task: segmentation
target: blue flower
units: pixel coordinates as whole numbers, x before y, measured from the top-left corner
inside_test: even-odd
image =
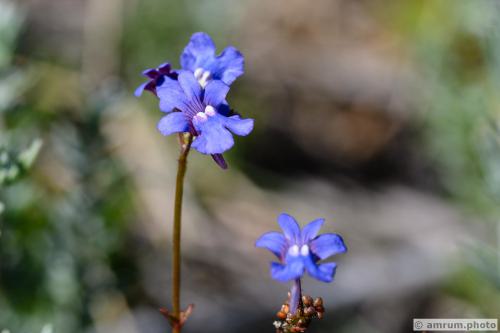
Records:
[[[271,274],[274,279],[284,282],[301,278],[306,271],[313,277],[324,282],[332,282],[336,268],[336,264],[332,262],[328,263],[318,264],[318,261],[326,259],[333,255],[346,252],[347,249],[341,236],[336,234],[324,234],[317,236],[320,229],[324,222],[324,219],[318,219],[311,222],[301,230],[298,224],[294,218],[287,214],[281,214],[278,218],[278,222],[283,231],[283,234],[276,232],[269,232],[261,236],[256,242],[256,246],[267,249],[277,256],[280,262],[273,262],[271,265]]]
[[[160,103],[160,110],[168,114],[159,121],[157,128],[164,136],[176,133],[188,132],[195,136],[192,147],[201,153],[212,155],[219,165],[225,166],[221,154],[231,148],[234,144],[232,133],[242,136],[248,135],[253,130],[253,119],[243,119],[238,115],[228,115],[228,106],[225,99],[230,87],[220,80],[212,80],[203,87],[191,71],[180,71],[177,81],[173,80],[165,80],[162,85],[156,88]]]
[[[142,72],[143,75],[149,78],[149,81],[142,84],[135,90],[135,96],[140,97],[145,89],[151,92],[156,95],[156,88],[161,85],[162,85],[165,80],[177,80],[178,72],[172,71],[170,63],[164,63],[156,68],[148,69]]]
[[[244,73],[244,57],[237,49],[231,46],[225,48],[220,55],[215,55],[216,49],[215,44],[208,34],[200,32],[193,34],[188,44],[184,50],[180,58],[180,62],[183,69],[193,72],[196,78],[200,82],[203,87],[211,80],[220,80],[229,85],[238,77]]]
[[[216,48],[214,42],[208,34],[201,32],[197,32],[192,35],[190,40],[180,57],[180,62],[183,69],[192,72],[203,88],[205,87],[210,80],[220,80],[229,85],[238,77],[244,73],[244,57],[237,49],[231,46],[225,48],[219,56],[215,54]],[[145,89],[156,95],[156,88],[161,85],[167,79],[177,80],[178,72],[171,69],[170,63],[164,63],[158,67],[143,71],[143,75],[149,78],[150,80],[142,84],[136,89],[135,94],[138,98]]]

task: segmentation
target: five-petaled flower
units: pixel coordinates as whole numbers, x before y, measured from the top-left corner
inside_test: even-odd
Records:
[[[238,77],[244,73],[244,57],[237,49],[231,46],[226,47],[219,56],[215,54],[216,50],[215,44],[208,34],[200,32],[193,34],[188,44],[184,50],[180,58],[180,62],[183,69],[193,72],[195,76],[203,87],[211,80],[220,80],[229,85]]]
[[[167,113],[158,123],[158,129],[164,136],[180,132],[189,132],[196,137],[191,147],[204,154],[221,154],[232,147],[234,143],[232,133],[242,136],[248,135],[253,130],[253,119],[243,119],[238,115],[227,116],[229,108],[225,100],[230,87],[220,80],[212,80],[203,88],[192,72],[186,71],[180,71],[178,81],[167,80],[156,90],[160,101],[160,110]]]
[[[266,248],[278,257],[279,263],[273,262],[271,265],[271,274],[274,279],[283,282],[298,279],[307,271],[312,277],[324,282],[332,282],[336,268],[336,264],[332,262],[328,263],[318,264],[318,261],[326,259],[333,255],[346,252],[347,250],[341,235],[328,233],[317,236],[320,229],[324,222],[324,219],[318,219],[311,222],[301,230],[298,224],[294,218],[287,214],[281,214],[278,218],[278,222],[283,231],[283,234],[276,232],[269,232],[261,236],[256,242],[257,247]]]

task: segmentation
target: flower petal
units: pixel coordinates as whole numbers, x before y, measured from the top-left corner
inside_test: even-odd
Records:
[[[229,116],[232,112],[231,108],[230,107],[227,102],[228,101],[225,101],[221,103],[217,108],[218,113],[225,116]]]
[[[289,242],[290,243],[297,244],[300,240],[300,228],[298,224],[295,219],[291,216],[285,213],[283,213],[278,216],[278,223],[282,229],[284,233],[285,237]]]
[[[265,248],[272,252],[274,254],[280,259],[283,258],[286,251],[286,241],[284,237],[281,233],[275,232],[269,232],[264,234],[256,241],[255,246]]]
[[[234,140],[232,134],[225,128],[220,116],[214,115],[216,116],[211,116],[205,121],[201,122],[194,119],[193,123],[196,129],[199,134],[193,142],[192,147],[201,153],[206,154],[220,154],[229,149],[234,145]]]
[[[178,81],[173,80],[169,78],[166,78],[160,87],[159,85],[156,89],[157,95],[160,99],[160,103],[159,107],[162,112],[171,112],[175,108],[185,112],[187,108],[187,101],[186,96]]]
[[[151,79],[156,79],[159,75],[158,70],[155,68],[151,68],[144,70],[142,73],[142,75],[147,77]]]
[[[346,252],[347,249],[341,236],[337,234],[323,234],[313,239],[310,243],[310,248],[314,255],[315,255],[322,260],[327,258],[333,255]]]
[[[183,69],[189,70],[193,72],[199,67],[203,67],[208,63],[212,61],[215,56],[215,45],[213,41],[209,35],[202,32],[198,32],[193,34],[188,44],[185,48],[180,58],[180,62]]]
[[[214,78],[219,79],[229,85],[238,77],[244,73],[244,56],[234,47],[230,46],[225,49],[215,60],[213,64],[212,75]]]
[[[178,81],[188,100],[193,101],[199,101],[202,94],[202,87],[196,79],[193,73],[188,71],[182,71],[178,77]]]
[[[225,102],[225,98],[229,90],[229,86],[223,82],[219,80],[211,80],[205,88],[204,98],[204,102],[206,105],[210,105],[218,108],[221,103]]]
[[[225,127],[235,134],[241,136],[245,136],[249,134],[253,129],[254,124],[254,120],[249,118],[245,119],[240,118],[240,116],[236,115],[229,117],[224,117],[224,123]]]
[[[159,74],[164,75],[169,75],[171,71],[171,65],[168,63],[162,63],[159,67],[158,65],[158,70]]]
[[[336,269],[336,263],[327,263],[318,265],[314,262],[310,256],[304,259],[305,266],[309,274],[314,278],[320,281],[327,282],[332,282]]]
[[[316,219],[305,226],[302,230],[302,244],[307,244],[311,240],[316,237],[325,220],[323,219]]]
[[[135,91],[134,94],[136,97],[140,97],[142,94],[147,85],[151,82],[149,81],[142,83]]]
[[[189,124],[187,119],[185,115],[181,112],[172,112],[161,118],[157,125],[158,130],[165,136],[175,133],[182,132],[187,132],[189,129]]]
[[[297,260],[290,261],[286,263],[286,265],[281,264],[275,262],[271,263],[271,274],[272,278],[279,281],[284,282],[296,279],[302,276],[304,272],[304,261],[300,258],[295,259]]]

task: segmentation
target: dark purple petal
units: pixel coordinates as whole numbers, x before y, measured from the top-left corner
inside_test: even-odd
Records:
[[[193,120],[195,128],[199,135],[193,142],[192,147],[203,154],[220,154],[229,149],[235,144],[231,133],[225,128],[223,122],[219,119],[223,116],[218,117],[217,115],[214,116],[210,116],[205,122]]]
[[[218,165],[223,169],[225,170],[229,167],[228,166],[222,154],[213,154],[211,155],[213,159],[216,163]]]
[[[238,77],[244,73],[244,58],[242,54],[234,47],[230,46],[225,49],[215,60],[211,69],[212,75],[214,79],[219,79],[229,85]]]
[[[199,32],[192,35],[190,41],[184,50],[180,58],[180,62],[183,69],[189,70],[193,72],[200,67],[207,69],[209,69],[205,67],[208,63],[212,62],[215,56],[215,45],[213,41],[209,35],[203,32]]]
[[[171,65],[168,63],[162,63],[158,68],[159,75],[160,74],[165,75],[169,75],[171,71]]]
[[[327,258],[333,255],[346,252],[347,249],[341,236],[337,234],[322,234],[311,241],[309,245],[311,250],[315,256],[322,260]]]
[[[300,234],[301,234],[299,225],[293,217],[285,213],[282,213],[278,218],[278,223],[282,229],[284,233],[285,237],[289,242],[289,244],[297,244],[300,240]]]
[[[288,261],[285,265],[275,262],[271,263],[271,274],[272,278],[279,281],[284,282],[296,279],[302,276],[304,272],[304,263],[301,258],[297,258],[294,260]]]
[[[149,68],[151,69],[147,69],[142,72],[143,75],[151,79],[156,79],[160,75],[157,69],[153,68]]]
[[[202,95],[202,87],[196,79],[193,73],[188,71],[182,71],[178,77],[178,81],[188,100],[192,103],[200,103],[201,101],[200,99]]]
[[[255,246],[265,248],[270,251],[278,257],[278,259],[283,259],[287,248],[287,244],[285,238],[281,233],[275,232],[268,232],[263,235],[256,241]]]
[[[323,219],[316,219],[305,226],[302,230],[302,244],[307,244],[311,240],[316,237],[325,220]]]
[[[217,109],[218,113],[225,116],[228,116],[232,114],[232,111],[227,102],[228,101],[225,101],[219,105]]]
[[[209,82],[205,88],[204,99],[204,104],[213,106],[217,109],[224,101],[225,103],[225,98],[229,90],[229,86],[223,82],[219,80],[213,80]]]
[[[189,124],[187,119],[185,115],[181,112],[172,112],[161,118],[157,126],[158,130],[165,136],[175,133],[182,132],[187,132],[189,129]]]
[[[176,108],[182,111],[186,111],[188,101],[178,81],[167,78],[162,85],[156,88],[157,94],[160,100],[160,110],[163,112],[171,112],[175,108]]]
[[[160,76],[154,80],[151,81],[151,83],[154,87],[155,89],[163,84],[168,78],[167,76],[162,75]]]
[[[157,96],[156,88],[163,85],[164,81],[170,79],[177,80],[177,73],[172,71],[171,70],[171,65],[168,63],[164,63],[159,66],[160,67],[147,69],[142,72],[142,74],[150,79],[149,81],[143,84],[136,89],[135,94],[138,98],[144,90],[148,90]]]
[[[174,80],[178,80],[178,73],[175,71],[171,71],[168,75],[164,75]]]
[[[304,259],[304,262],[306,269],[311,276],[317,280],[325,282],[329,282],[333,281],[334,276],[336,268],[336,263],[328,263],[317,265],[310,256]]]

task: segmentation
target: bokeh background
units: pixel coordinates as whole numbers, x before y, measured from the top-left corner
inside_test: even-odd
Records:
[[[178,67],[178,57],[193,31],[205,31],[213,36],[220,50],[228,44],[238,47],[246,56],[246,74],[234,84],[228,100],[242,115],[256,119],[255,131],[248,137],[239,139],[228,155],[229,171],[221,171],[209,157],[194,153],[190,156],[184,212],[183,304],[197,304],[185,332],[272,332],[274,315],[286,297],[287,287],[270,279],[267,267],[272,255],[253,246],[255,238],[269,230],[277,230],[276,216],[283,211],[294,215],[302,224],[322,216],[328,221],[324,230],[343,234],[350,252],[335,258],[339,265],[335,283],[323,284],[306,278],[305,293],[325,298],[327,318],[314,324],[309,332],[410,332],[413,318],[497,318],[500,313],[500,135],[500,2],[492,0],[377,1],[359,0],[190,1],[172,0],[0,0],[0,199],[3,209],[0,219],[0,331],[14,333],[145,333],[168,332],[168,324],[156,309],[170,305],[170,245],[173,189],[178,148],[175,137],[162,137],[154,127],[161,115],[152,94],[136,99],[132,91],[143,81],[140,72],[168,60]]]

